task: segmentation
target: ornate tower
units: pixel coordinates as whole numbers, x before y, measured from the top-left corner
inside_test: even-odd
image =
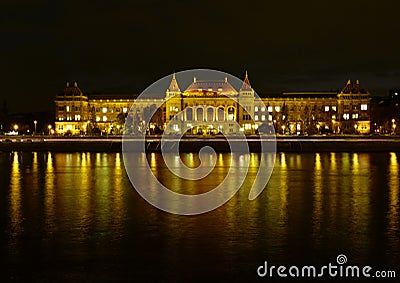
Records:
[[[167,123],[171,120],[176,120],[176,124],[171,124],[170,126],[175,128],[171,129],[167,129],[170,130],[176,131],[178,132],[181,128],[177,120],[175,116],[182,110],[182,94],[177,81],[176,78],[175,73],[174,73],[169,87],[166,92],[166,100],[165,104],[166,108],[166,117],[165,122]]]
[[[252,88],[249,80],[247,71],[246,70],[245,78],[243,82],[243,84],[239,92],[239,95],[242,97],[250,97],[248,98],[254,97],[254,90]]]
[[[172,77],[172,79],[169,87],[166,92],[166,99],[168,99],[174,96],[182,94],[180,89],[174,73]]]
[[[247,71],[244,79],[243,84],[239,91],[238,102],[239,102],[238,113],[238,117],[237,121],[239,122],[240,126],[246,134],[251,134],[255,132],[255,127],[253,119],[254,115],[254,91],[251,86],[248,76]]]

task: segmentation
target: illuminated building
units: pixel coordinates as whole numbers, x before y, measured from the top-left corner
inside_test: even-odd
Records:
[[[121,134],[125,118],[129,117],[135,121],[132,133],[145,131],[143,121],[149,111],[156,109],[157,105],[161,105],[158,119],[152,120],[151,127],[157,127],[170,133],[185,133],[194,135],[231,134],[239,133],[252,134],[263,131],[274,126],[276,133],[293,135],[354,133],[363,134],[370,132],[370,93],[362,88],[358,80],[354,82],[348,81],[342,90],[337,92],[331,91],[284,92],[274,95],[266,95],[256,96],[246,72],[243,83],[240,89],[235,89],[226,78],[222,80],[204,80],[194,77],[192,83],[182,91],[174,74],[163,99],[143,99],[137,100],[137,95],[88,95],[83,93],[76,84],[67,84],[62,93],[56,96],[56,133],[61,134]],[[135,101],[135,107],[131,108]]]
[[[365,134],[370,132],[370,93],[361,86],[358,80],[355,82],[351,82],[349,79],[346,85],[339,93],[338,96],[338,116],[342,131],[347,132],[353,132],[357,134]]]
[[[241,131],[250,134],[255,132],[257,125],[251,118],[254,114],[255,97],[254,92],[250,85],[247,74],[242,86],[238,92],[229,82],[227,78],[223,80],[197,80],[195,76],[192,82],[182,93],[174,75],[170,85],[166,93],[166,123],[169,124],[169,130],[173,132],[181,132],[182,128],[187,130],[188,134],[217,134],[215,133],[232,134],[237,133]],[[183,110],[182,115],[176,115]]]

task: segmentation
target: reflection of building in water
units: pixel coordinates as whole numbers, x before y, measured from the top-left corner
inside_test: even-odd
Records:
[[[155,113],[147,130],[154,134],[156,129],[176,133],[186,132],[190,134],[233,134],[241,132],[251,135],[257,131],[264,132],[270,131],[271,127],[275,127],[275,132],[282,134],[365,133],[370,133],[370,93],[360,86],[359,81],[353,82],[348,81],[344,88],[340,91],[283,92],[279,94],[257,96],[251,86],[247,73],[240,89],[235,89],[226,78],[222,80],[201,80],[194,77],[192,82],[186,89],[181,90],[177,79],[174,74],[163,99],[143,99],[137,100],[137,95],[114,95],[84,94],[76,84],[67,84],[62,93],[56,96],[56,130],[58,134],[94,134],[99,133],[122,134],[125,119],[130,119],[131,129],[124,129],[132,133],[145,131],[143,121],[148,119],[151,113],[161,105]],[[135,107],[131,108],[135,101]]]

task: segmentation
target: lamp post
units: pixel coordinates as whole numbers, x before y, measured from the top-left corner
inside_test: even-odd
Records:
[[[50,136],[51,132],[52,126],[50,125],[48,125],[49,133]]]
[[[395,134],[396,124],[395,123],[395,119],[392,119],[392,123],[393,125],[392,126],[393,130],[393,134]]]
[[[13,127],[15,132],[17,132],[18,128],[18,125],[16,123]]]
[[[34,130],[35,128],[34,134],[36,134],[37,128],[37,120],[34,120]]]

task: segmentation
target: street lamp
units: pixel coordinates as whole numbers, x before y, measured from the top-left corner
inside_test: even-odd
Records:
[[[358,128],[357,124],[354,124],[355,134],[357,134],[357,128]]]
[[[392,119],[393,126],[392,124],[393,130],[393,134],[395,134],[396,124],[395,123],[395,119]]]
[[[34,126],[35,130],[34,134],[36,134],[37,128],[37,120],[34,120]]]
[[[284,136],[285,132],[285,125],[283,125],[282,128],[282,133]]]
[[[318,124],[316,125],[317,129],[317,134],[319,134],[320,125]]]
[[[49,133],[50,136],[51,132],[52,126],[50,125],[48,125]]]
[[[18,129],[18,125],[16,124],[15,123],[14,127],[13,127],[15,132],[17,132]]]

